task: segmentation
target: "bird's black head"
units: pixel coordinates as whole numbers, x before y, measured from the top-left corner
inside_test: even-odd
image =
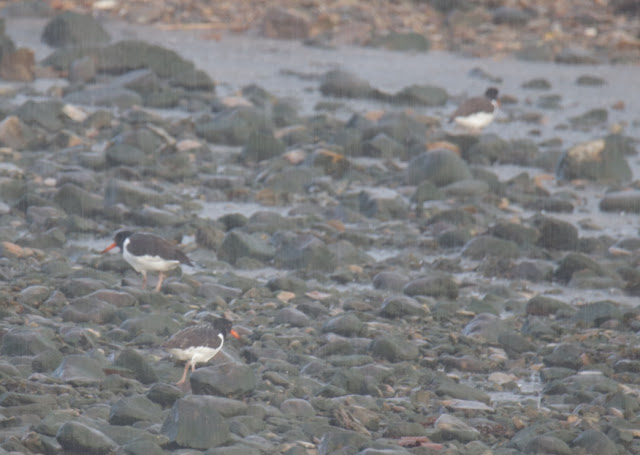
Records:
[[[232,322],[225,318],[219,318],[214,320],[212,324],[215,329],[224,336],[230,334],[237,339],[241,339],[241,337],[236,331],[232,329]]]
[[[214,328],[225,335],[229,334],[231,330],[232,326],[232,325],[231,321],[225,318],[219,318],[214,320],[212,324]]]
[[[498,89],[494,87],[489,87],[485,92],[485,97],[491,100],[496,100],[498,97]]]
[[[134,231],[123,230],[116,233],[113,243],[104,249],[101,253],[105,253],[118,246],[122,251],[125,240],[129,237],[134,234]]]
[[[134,233],[133,231],[125,230],[121,230],[116,233],[114,237],[114,241],[120,249],[122,249],[124,243],[127,238],[131,237]]]

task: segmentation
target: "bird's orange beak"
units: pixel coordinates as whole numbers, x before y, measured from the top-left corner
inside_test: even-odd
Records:
[[[106,248],[102,251],[99,253],[101,254],[105,253],[109,251],[117,246],[117,244],[118,243],[114,242],[111,244]]]
[[[238,339],[240,339],[241,338],[239,334],[233,329],[231,329],[230,334],[234,337]]]

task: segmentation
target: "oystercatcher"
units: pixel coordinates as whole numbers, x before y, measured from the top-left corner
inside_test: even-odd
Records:
[[[193,265],[187,256],[174,245],[166,240],[156,235],[149,233],[136,233],[132,231],[123,230],[116,233],[113,243],[103,250],[101,253],[105,253],[117,246],[121,249],[124,260],[130,264],[135,270],[143,275],[143,290],[146,286],[147,282],[147,272],[159,272],[159,277],[155,290],[159,291],[166,273],[182,264]]]
[[[180,360],[187,360],[182,377],[177,383],[177,386],[185,382],[188,369],[191,367],[192,373],[195,369],[196,363],[205,363],[215,356],[223,347],[225,336],[230,334],[239,340],[240,336],[236,331],[232,329],[232,322],[225,318],[219,318],[211,323],[205,323],[192,326],[182,329],[161,345],[162,348]]]
[[[494,87],[490,87],[485,92],[484,96],[470,98],[457,108],[455,112],[449,117],[449,123],[454,121],[461,126],[473,130],[479,130],[485,127],[492,122],[497,111],[500,105],[498,98],[498,90]]]

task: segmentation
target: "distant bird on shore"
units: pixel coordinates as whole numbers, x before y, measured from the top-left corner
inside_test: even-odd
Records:
[[[117,246],[121,249],[124,260],[132,266],[135,270],[143,275],[143,289],[146,288],[148,272],[159,272],[159,276],[155,291],[159,291],[167,272],[176,268],[181,264],[192,266],[193,265],[187,256],[173,244],[159,236],[149,233],[137,233],[127,230],[123,230],[116,233],[114,238],[114,242],[104,249],[101,253],[105,253]]]
[[[206,323],[196,325],[184,328],[175,334],[168,340],[162,344],[162,348],[178,359],[186,362],[182,377],[177,383],[177,386],[185,382],[189,367],[194,372],[197,363],[205,363],[215,356],[222,348],[224,343],[225,337],[230,334],[234,337],[239,339],[240,335],[232,328],[232,322],[225,318],[218,318],[212,324]]]
[[[478,131],[485,127],[492,122],[500,105],[498,98],[498,90],[494,87],[490,87],[485,92],[484,96],[470,98],[457,108],[455,112],[449,117],[449,123],[454,121],[459,125],[468,129]]]

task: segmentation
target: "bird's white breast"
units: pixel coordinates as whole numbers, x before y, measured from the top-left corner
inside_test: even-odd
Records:
[[[495,111],[491,113],[485,112],[479,112],[471,115],[467,117],[456,117],[455,122],[459,125],[466,128],[473,129],[479,129],[483,128],[493,121],[495,115]]]

